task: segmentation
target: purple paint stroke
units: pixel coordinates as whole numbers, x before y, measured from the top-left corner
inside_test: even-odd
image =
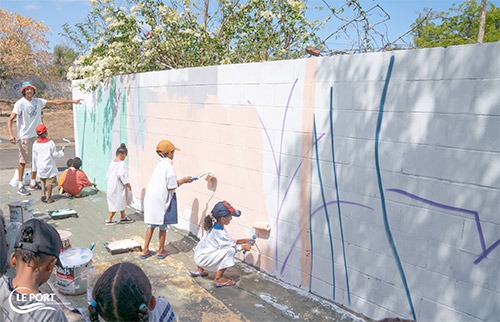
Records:
[[[281,163],[284,135],[285,125],[288,111],[290,104],[291,98],[298,80],[298,77],[294,82],[290,91],[285,108],[285,112],[283,116],[281,132],[280,144],[279,155],[279,160],[277,161],[273,146],[269,135],[259,114],[259,120],[265,132],[267,138],[270,145],[274,160],[277,174],[278,181],[277,200],[277,209],[281,208],[280,205],[281,168],[282,162]],[[275,229],[276,229],[275,257],[275,264],[277,268],[279,250],[278,249],[279,225],[279,211],[277,214]]]
[[[474,264],[478,264],[495,248],[499,245],[500,245],[500,239],[497,240],[497,241],[490,246],[484,251],[480,254],[480,255],[474,262]]]
[[[387,189],[387,191],[395,192],[401,194],[410,198],[430,205],[439,208],[452,211],[473,215],[475,220],[478,233],[480,241],[482,252],[480,256],[473,263],[478,264],[482,260],[495,248],[500,244],[500,239],[495,242],[487,249],[480,221],[479,214],[477,211],[447,205],[435,202],[431,200],[423,198],[403,190],[399,189]]]
[[[322,205],[314,210],[311,214],[310,218],[312,219],[313,216],[323,209],[325,205],[328,206],[334,204],[348,204],[357,206],[365,208],[373,211],[373,208],[358,203],[347,201],[339,201],[335,200],[333,201],[328,202],[324,205]],[[298,233],[291,246],[289,251],[286,256],[280,271],[281,276],[282,275],[285,269],[290,256],[297,242],[304,230],[304,228],[303,227],[299,233]]]
[[[281,172],[281,161],[283,144],[284,136],[284,130],[288,111],[292,95],[294,91],[296,85],[298,81],[298,79],[296,79],[293,84],[289,94],[285,108],[285,112],[283,116],[281,132],[280,147],[279,156],[278,173],[278,200],[279,198],[279,180]]]
[[[268,140],[271,150],[275,165],[276,171],[278,174],[278,167],[276,157],[274,152],[274,148],[273,147],[272,142],[268,133],[267,129],[264,124],[259,114],[258,113],[258,117],[262,127]]]
[[[288,97],[287,103],[285,107],[285,112],[283,116],[281,134],[278,165],[277,176],[278,181],[277,184],[278,188],[277,193],[277,210],[279,207],[280,202],[281,180],[281,166],[282,152],[284,136],[284,131],[286,120],[288,110],[290,101],[296,85],[299,79],[296,79],[293,84]],[[275,254],[275,264],[277,269],[278,261],[278,256],[279,252],[278,248],[279,232],[279,211],[276,217],[276,225],[275,223],[276,231]]]

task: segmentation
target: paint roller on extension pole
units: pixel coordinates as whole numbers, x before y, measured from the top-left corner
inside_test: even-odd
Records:
[[[214,177],[215,173],[216,172],[212,169],[208,169],[210,170],[206,170],[208,171],[204,173],[197,176],[192,177],[192,180],[197,180],[205,176],[207,176],[207,181],[210,177]]]

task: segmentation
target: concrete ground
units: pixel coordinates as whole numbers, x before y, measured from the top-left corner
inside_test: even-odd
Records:
[[[154,296],[162,295],[171,302],[179,321],[352,321],[367,321],[354,315],[334,304],[311,295],[304,291],[286,285],[240,262],[235,267],[228,269],[225,276],[238,281],[235,287],[215,288],[213,284],[213,274],[204,278],[191,278],[188,270],[195,268],[193,261],[193,251],[197,242],[195,238],[175,229],[168,230],[166,247],[171,255],[162,260],[152,257],[145,260],[139,259],[139,252],[111,255],[102,244],[108,242],[130,238],[142,245],[146,228],[141,214],[132,209],[127,209],[126,214],[137,221],[135,223],[107,226],[103,223],[107,215],[107,206],[105,193],[99,192],[84,198],[70,199],[55,195],[56,202],[49,204],[40,202],[41,191],[34,191],[30,197],[23,197],[17,194],[15,189],[8,185],[13,173],[14,169],[2,169],[0,173],[0,206],[6,215],[10,213],[8,203],[25,199],[34,199],[35,216],[47,221],[58,229],[70,231],[72,235],[71,241],[72,247],[88,247],[92,243],[97,243],[93,251],[96,270],[100,274],[113,264],[124,261],[129,261],[140,266],[149,277],[153,288]],[[71,308],[80,308],[82,312],[87,313],[86,294],[81,295],[60,295],[59,300]],[[48,215],[48,211],[69,208],[77,211],[79,217],[55,220]],[[82,321],[85,319],[79,314],[66,309],[69,321]],[[154,233],[151,250],[157,249],[158,235]],[[7,155],[2,148],[2,159]],[[55,275],[50,282],[55,284]],[[45,287],[46,292],[51,292],[50,288]]]

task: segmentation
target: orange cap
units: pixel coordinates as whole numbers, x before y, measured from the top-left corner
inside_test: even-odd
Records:
[[[180,149],[176,148],[171,141],[167,140],[163,140],[159,142],[156,148],[157,153],[158,152],[161,152],[162,154],[166,154],[176,150],[180,151]]]

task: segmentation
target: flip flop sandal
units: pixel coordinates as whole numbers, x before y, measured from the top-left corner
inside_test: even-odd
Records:
[[[167,251],[165,254],[159,254],[156,256],[158,259],[162,259],[166,258],[169,254]]]
[[[149,253],[144,255],[145,254],[141,254],[140,257],[140,259],[146,259],[150,257],[155,255],[157,253],[154,251],[150,251]]]
[[[193,277],[204,277],[210,275],[206,272],[202,272],[202,273],[195,271],[191,271],[189,272],[192,278]]]
[[[237,283],[232,280],[228,279],[225,283],[215,283],[215,287],[218,288],[220,288],[228,286],[233,286]]]

